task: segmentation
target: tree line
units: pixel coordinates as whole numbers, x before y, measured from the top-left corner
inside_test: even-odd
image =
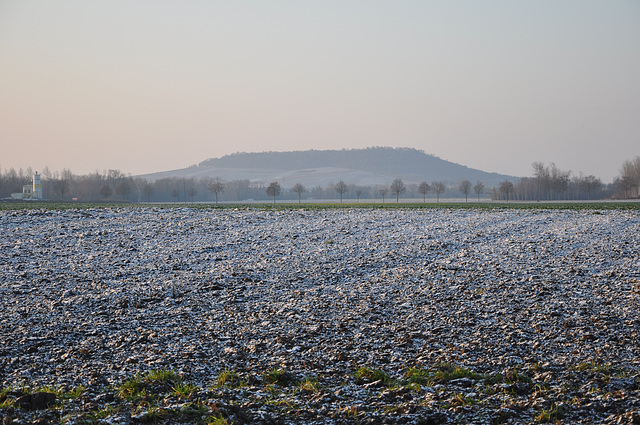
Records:
[[[306,187],[299,182],[288,188],[282,188],[279,182],[257,183],[244,179],[225,181],[217,177],[188,178],[171,177],[152,180],[126,175],[118,170],[107,170],[84,175],[75,175],[68,169],[52,172],[46,167],[41,172],[43,198],[51,200],[150,202],[232,202],[276,200],[294,201],[311,200],[334,200],[347,201],[374,200],[385,202],[399,202],[400,198],[430,200],[437,202],[444,197],[478,200],[488,197],[494,200],[512,201],[588,200],[595,199],[616,198],[625,199],[638,197],[640,189],[640,155],[634,159],[623,163],[620,173],[613,184],[603,184],[596,176],[572,175],[571,171],[561,170],[554,163],[547,165],[538,161],[532,164],[532,176],[505,181],[494,187],[486,187],[483,182],[464,180],[457,182],[433,181],[408,184],[398,177],[390,185],[360,185],[348,184],[341,180],[324,186]],[[7,170],[0,170],[0,198],[8,198],[13,193],[22,191],[22,186],[30,183],[34,171],[30,168],[16,170],[12,168]]]
[[[109,170],[83,175],[76,175],[66,168],[60,172],[51,172],[47,168],[41,172],[43,199],[69,201],[103,201],[150,202],[232,202],[276,200],[296,201],[309,200],[331,200],[338,199],[342,201],[378,200],[384,203],[393,200],[399,202],[400,198],[421,198],[425,201],[432,196],[437,202],[447,192],[447,197],[458,197],[470,193],[466,189],[458,193],[454,187],[438,181],[429,183],[405,184],[402,179],[396,179],[389,185],[360,185],[348,184],[341,180],[324,186],[306,187],[300,183],[296,183],[290,188],[282,188],[279,182],[263,183],[256,183],[246,179],[225,181],[217,177],[190,178],[172,177],[150,180],[138,177],[128,176],[118,170]],[[31,182],[33,170],[28,168],[17,171],[13,169],[0,173],[0,198],[7,198],[22,191],[22,186]],[[484,184],[477,182],[475,187],[479,196],[484,194]],[[466,184],[471,188],[471,183],[465,180]]]
[[[592,175],[574,174],[569,170],[561,170],[553,163],[546,165],[541,162],[533,162],[532,167],[532,176],[518,179],[515,183],[505,180],[496,187],[490,188],[490,195],[493,200],[540,201],[567,200],[628,199],[640,197],[640,156],[633,159],[625,161],[621,167],[619,176],[610,184],[605,184],[598,178]]]
[[[532,167],[534,176],[521,178],[515,182],[504,181],[496,187],[491,188],[491,198],[495,200],[537,201],[582,200],[601,199],[612,197],[616,192],[614,185],[605,185],[596,177],[592,175],[585,176],[581,174],[572,177],[572,171],[561,170],[553,163],[549,165],[539,162],[533,162]]]

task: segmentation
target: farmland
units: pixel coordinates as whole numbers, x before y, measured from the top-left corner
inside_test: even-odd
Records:
[[[0,342],[0,417],[66,423],[176,422],[201,423],[446,423],[609,422],[638,420],[639,383],[640,217],[636,204],[533,205],[527,204],[436,205],[284,206],[241,207],[100,206],[6,209],[0,212]],[[44,405],[36,405],[35,394],[54,394]]]

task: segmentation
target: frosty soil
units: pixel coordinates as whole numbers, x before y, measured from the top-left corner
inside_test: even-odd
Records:
[[[123,208],[56,211],[28,210],[0,211],[0,379],[6,395],[0,395],[0,417],[24,420],[45,417],[52,422],[87,421],[95,411],[112,406],[105,418],[91,420],[119,422],[149,420],[151,407],[142,408],[139,399],[118,395],[119,388],[137,374],[167,369],[197,388],[188,396],[162,394],[152,407],[174,414],[196,398],[204,410],[182,421],[204,421],[216,415],[234,422],[396,423],[401,422],[529,422],[565,418],[570,421],[603,422],[640,420],[638,353],[640,278],[640,215],[637,211],[457,210],[212,210]],[[81,402],[59,402],[47,410],[22,410],[16,402],[23,384],[33,390],[47,385],[69,390],[83,386]],[[234,376],[234,385],[222,382],[220,376]]]

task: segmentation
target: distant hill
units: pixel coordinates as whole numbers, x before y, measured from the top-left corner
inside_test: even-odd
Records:
[[[507,179],[514,181],[515,177],[482,171],[444,160],[416,149],[408,148],[373,147],[363,149],[317,150],[282,152],[236,153],[218,158],[211,158],[189,168],[145,175],[141,177],[153,180],[166,177],[219,177],[228,181],[240,179],[248,179],[255,183],[277,181],[284,187],[290,187],[297,183],[301,183],[308,187],[323,186],[343,180],[346,184],[367,185],[388,184],[396,178],[401,178],[407,183],[442,181],[449,184],[454,184],[464,179],[484,182],[487,187],[494,186]]]

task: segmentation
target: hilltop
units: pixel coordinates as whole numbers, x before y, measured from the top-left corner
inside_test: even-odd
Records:
[[[151,180],[168,177],[219,177],[225,180],[248,179],[255,182],[279,181],[285,188],[300,183],[309,186],[322,186],[341,180],[348,184],[365,185],[382,185],[390,183],[394,178],[401,178],[408,183],[440,181],[447,183],[455,183],[461,180],[480,181],[491,187],[507,179],[514,181],[515,177],[474,169],[442,159],[413,148],[372,147],[363,149],[316,150],[281,152],[237,153],[216,158],[211,158],[188,168],[150,174],[141,176]]]

